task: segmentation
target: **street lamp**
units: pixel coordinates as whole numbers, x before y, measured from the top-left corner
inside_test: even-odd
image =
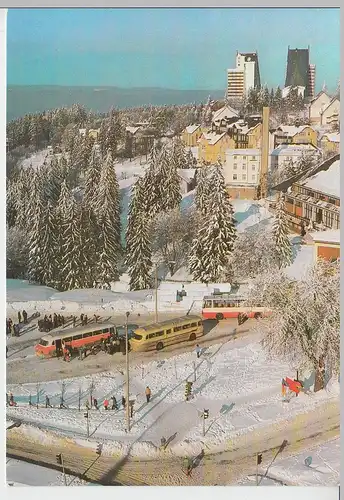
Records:
[[[125,329],[126,349],[126,428],[127,432],[130,432],[130,422],[129,403],[129,354],[128,327],[128,318],[130,314],[127,310],[126,315]]]

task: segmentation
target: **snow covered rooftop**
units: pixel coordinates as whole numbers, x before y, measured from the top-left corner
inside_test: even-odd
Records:
[[[213,121],[217,121],[221,119],[227,118],[231,118],[238,117],[238,112],[234,109],[228,105],[226,105],[215,112],[213,116]]]
[[[331,142],[340,143],[340,135],[339,133],[331,134],[328,133],[323,135],[323,137],[325,137]]]
[[[186,127],[186,129],[187,133],[192,134],[201,127],[199,126],[201,125],[190,125]]]
[[[298,280],[303,278],[307,273],[309,269],[312,265],[314,261],[314,250],[313,246],[306,245],[300,247],[292,264],[285,269],[285,272],[289,278]]]
[[[261,154],[261,151],[258,149],[230,149],[226,150],[226,155],[230,156],[239,155],[248,155],[257,156]]]
[[[276,148],[272,151],[271,155],[275,156],[282,155],[289,155],[287,156],[299,155],[304,152],[315,152],[320,151],[316,147],[310,144],[281,144]]]
[[[339,229],[337,230],[331,230],[315,232],[309,233],[312,238],[313,241],[316,242],[336,243],[340,244],[340,231]]]
[[[187,182],[189,182],[193,180],[195,176],[196,170],[197,169],[178,169],[178,174],[181,178]]]
[[[327,171],[321,171],[318,173],[302,182],[304,186],[317,191],[340,198],[340,160],[336,160],[330,167]]]
[[[309,126],[298,126],[300,127],[292,126],[282,125],[278,127],[277,131],[281,130],[283,132],[288,136],[292,137],[298,133],[301,133],[304,129],[308,127]]]
[[[226,135],[226,131],[221,134],[217,134],[214,132],[206,132],[208,133],[203,133],[203,137],[208,141],[209,145],[214,145],[221,139]]]
[[[141,127],[137,127],[127,126],[126,129],[127,132],[129,132],[134,135],[140,128]]]

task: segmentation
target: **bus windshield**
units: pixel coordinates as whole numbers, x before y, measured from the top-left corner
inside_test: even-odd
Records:
[[[40,339],[38,343],[38,344],[42,346],[46,346],[48,345],[48,341],[44,340],[45,339]]]
[[[140,335],[134,332],[132,332],[132,338],[136,340],[142,340],[142,335]]]

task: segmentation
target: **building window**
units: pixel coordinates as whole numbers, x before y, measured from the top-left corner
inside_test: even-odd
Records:
[[[233,180],[237,180],[237,174],[233,174]]]
[[[254,165],[252,165],[252,171],[255,171],[256,170],[256,166]]]
[[[333,224],[333,216],[334,214],[328,211],[324,211],[323,214],[323,221],[325,226],[329,228],[332,228]]]
[[[255,181],[256,177],[254,173],[252,176],[252,181]]]
[[[286,197],[286,202],[292,205],[294,204],[294,199],[289,197]]]
[[[237,156],[235,154],[234,157],[235,161],[237,158]]]
[[[253,155],[251,158],[252,161],[255,161],[256,159],[255,155],[254,157]]]
[[[242,166],[242,170],[246,170],[246,164],[243,164]]]
[[[237,170],[237,163],[234,163],[233,165],[233,169],[236,170]]]
[[[246,156],[243,156],[243,159],[246,160]]]
[[[305,215],[306,219],[311,220],[312,220],[312,206],[310,204],[306,204],[305,207]]]
[[[242,180],[245,181],[246,181],[246,174],[242,174]]]

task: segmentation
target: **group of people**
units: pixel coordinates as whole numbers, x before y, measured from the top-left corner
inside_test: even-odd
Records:
[[[8,335],[19,336],[20,328],[21,323],[26,324],[28,323],[28,317],[27,313],[24,309],[22,312],[18,311],[18,324],[13,323],[13,322],[11,318],[6,319],[6,335]]]
[[[103,402],[103,406],[105,411],[112,410],[118,410],[118,405],[115,395],[110,398],[111,402],[111,406],[107,397]],[[100,410],[97,398],[91,397],[91,403],[87,398],[85,405],[87,411],[91,410],[93,406],[96,410]],[[146,400],[149,404],[151,397],[151,390],[148,385],[145,390]],[[125,397],[123,395],[121,399],[121,404],[124,410],[126,409],[127,402]],[[130,409],[130,416],[133,417],[134,401],[129,401]]]
[[[52,317],[51,313],[48,317],[46,314],[42,320],[38,320],[38,327],[39,331],[48,332],[49,332],[53,329],[55,329],[62,326],[64,329],[65,323],[65,317],[62,315],[54,313]]]
[[[11,392],[7,393],[6,391],[6,406],[17,406],[17,404],[14,399],[13,393]]]

